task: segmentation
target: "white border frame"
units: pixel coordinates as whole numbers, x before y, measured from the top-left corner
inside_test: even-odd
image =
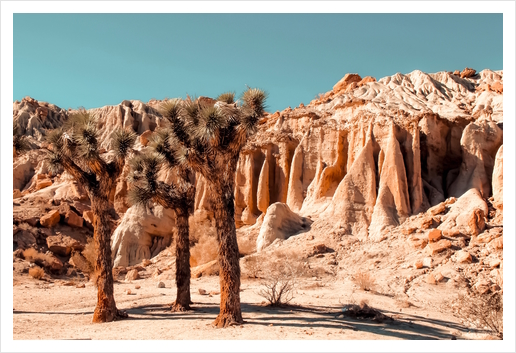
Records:
[[[497,351],[512,352],[516,350],[514,335],[509,332],[515,332],[515,276],[515,220],[514,216],[515,206],[515,139],[511,137],[515,130],[515,3],[511,1],[443,1],[439,2],[373,1],[354,2],[326,1],[283,1],[273,2],[197,1],[193,2],[135,1],[76,1],[2,1],[1,8],[1,152],[3,171],[1,187],[1,254],[1,289],[1,351],[18,351],[67,352],[72,348],[76,351],[116,351],[125,352],[148,351],[207,351],[220,352],[247,351],[295,351],[300,352],[353,350],[358,351],[386,351],[393,352],[434,351],[477,352]],[[504,266],[505,270],[504,283],[505,300],[504,323],[505,339],[500,341],[427,341],[423,344],[418,341],[400,341],[387,345],[379,341],[240,341],[236,344],[219,341],[84,341],[79,344],[64,344],[60,341],[13,341],[12,289],[11,250],[11,227],[12,211],[11,196],[12,174],[7,172],[12,160],[10,143],[12,106],[13,94],[13,13],[82,13],[96,13],[314,13],[503,13],[503,29],[504,95],[509,98],[504,105],[504,114],[509,117],[504,122],[505,134],[509,136],[505,141],[504,191],[505,225],[506,229]]]

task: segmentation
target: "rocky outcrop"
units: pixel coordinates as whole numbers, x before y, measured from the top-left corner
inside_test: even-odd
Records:
[[[488,213],[488,207],[479,190],[475,189],[470,189],[458,199],[455,203],[451,205],[450,209],[446,215],[440,218],[444,222],[437,228],[443,230],[450,231],[454,230],[458,233],[468,236],[475,236],[485,229],[485,218]]]
[[[484,197],[489,197],[491,193],[491,182],[496,154],[503,141],[503,132],[494,121],[480,120],[469,124],[465,128],[460,141],[462,150],[462,163],[457,177],[453,183],[449,186],[449,194],[457,198],[468,190],[472,188],[479,190]]]
[[[310,229],[311,220],[300,216],[290,210],[286,204],[277,202],[269,206],[266,212],[256,243],[256,247],[258,252],[262,250],[272,243],[275,239],[286,239],[293,235]]]
[[[369,229],[369,235],[372,239],[377,240],[381,239],[388,228],[397,226],[402,223],[407,217],[411,215],[411,209],[410,205],[407,180],[403,155],[402,155],[399,143],[395,135],[394,126],[391,126],[387,144],[385,152],[381,151],[379,155],[378,166],[380,177],[380,182],[377,200],[373,212]]]
[[[368,233],[368,229],[376,200],[376,168],[374,158],[374,150],[372,136],[372,129],[369,129],[366,142],[357,156],[346,175],[339,184],[334,194],[330,205],[326,211],[321,215],[322,218],[329,217],[336,220],[336,226],[344,230],[345,234],[352,234],[364,239]]]
[[[492,180],[494,205],[498,208],[503,210],[503,144],[498,150],[496,154],[494,167],[493,172]]]
[[[112,251],[114,262],[114,266],[130,266],[139,263],[144,259],[149,259],[157,254],[162,250],[169,246],[172,240],[175,224],[175,215],[172,210],[166,209],[161,206],[155,206],[151,208],[139,205],[131,207],[126,211],[112,237]]]

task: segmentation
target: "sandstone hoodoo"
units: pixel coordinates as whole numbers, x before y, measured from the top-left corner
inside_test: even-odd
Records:
[[[303,283],[296,296],[305,304],[330,305],[335,292],[368,296],[386,293],[382,303],[391,300],[416,315],[467,290],[476,292],[475,296],[503,294],[503,71],[465,69],[452,72],[396,74],[379,79],[349,74],[309,103],[270,114],[264,111],[265,92],[250,88],[238,101],[232,93],[225,93],[214,99],[206,97],[143,102],[134,100],[86,111],[66,110],[28,97],[13,105],[13,262],[14,271],[24,276],[34,267],[32,280],[68,275],[66,290],[75,288],[77,278],[94,281],[99,295],[94,321],[109,321],[126,316],[116,306],[114,296],[126,292],[143,301],[175,291],[176,299],[169,307],[176,311],[189,311],[190,306],[221,305],[214,324],[220,328],[245,323],[246,312],[240,301],[261,302],[256,295],[270,298],[282,284],[287,293],[294,280]]]

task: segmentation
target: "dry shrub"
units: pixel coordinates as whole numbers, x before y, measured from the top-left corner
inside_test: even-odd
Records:
[[[212,223],[209,219],[201,219],[199,216],[195,215],[189,218],[190,234],[190,241],[191,245],[190,252],[190,266],[193,267],[198,266],[217,259],[217,254],[218,246],[216,234],[216,230]]]
[[[244,258],[243,259],[244,271],[247,275],[248,277],[253,278],[259,278],[259,275],[261,271],[261,267],[260,263],[261,259],[260,260],[258,256],[248,256]]]
[[[293,299],[298,278],[302,272],[302,266],[300,265],[299,258],[296,258],[297,253],[290,256],[284,252],[277,252],[271,261],[265,263],[265,267],[263,269],[264,276],[261,284],[263,288],[257,293],[268,301],[269,305],[274,306],[279,306],[288,304]]]
[[[353,280],[355,284],[359,286],[362,290],[367,291],[373,291],[376,285],[374,277],[373,278],[369,272],[364,272],[358,271],[355,275]]]
[[[82,252],[81,252],[83,256],[87,261],[89,265],[90,269],[86,269],[86,271],[82,269],[80,270],[87,273],[88,273],[92,271],[94,269],[97,256],[96,254],[94,242],[93,238],[88,238],[87,243],[84,248]]]
[[[369,302],[366,300],[361,300],[359,304],[353,303],[347,304],[342,310],[342,315],[346,317],[350,317],[356,319],[372,319],[378,322],[382,322],[386,320],[392,320],[392,318],[388,317],[378,310],[369,305]]]
[[[52,260],[45,254],[39,252],[33,248],[29,248],[23,251],[23,257],[28,261],[32,263],[35,263],[43,267],[48,266],[52,263]]]
[[[452,310],[455,316],[460,319],[463,324],[468,326],[486,331],[502,339],[503,339],[503,292],[486,293],[481,294],[468,289],[467,295],[459,294],[458,298],[451,303]]]
[[[39,280],[39,279],[43,278],[44,274],[45,274],[44,270],[40,267],[39,266],[35,266],[29,269],[29,275],[34,278]]]

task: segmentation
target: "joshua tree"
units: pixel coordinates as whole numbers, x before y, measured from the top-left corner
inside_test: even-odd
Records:
[[[212,193],[218,241],[218,261],[220,268],[220,283],[221,293],[220,312],[214,323],[219,328],[243,322],[240,303],[240,277],[239,254],[234,216],[234,191],[235,173],[240,151],[247,141],[248,137],[256,132],[259,120],[264,114],[266,95],[262,90],[250,88],[242,94],[241,102],[234,102],[234,93],[224,93],[215,100],[203,97],[194,100],[189,98],[183,101],[164,102],[161,111],[162,115],[170,121],[173,138],[170,139],[177,163],[188,167],[204,176]]]
[[[109,200],[109,196],[112,190],[116,185],[116,181],[123,169],[126,157],[132,149],[136,136],[132,131],[119,129],[112,134],[111,147],[114,153],[114,159],[109,162],[103,159],[99,153],[99,134],[96,120],[88,111],[83,110],[71,116],[62,128],[54,130],[47,137],[51,145],[51,151],[47,157],[52,172],[57,172],[62,168],[74,177],[77,182],[82,185],[89,195],[93,215],[94,239],[96,258],[94,268],[96,276],[95,282],[98,290],[97,303],[94,313],[93,322],[109,322],[121,317],[127,317],[125,313],[117,310],[113,292],[113,281],[111,252],[110,243],[112,231],[110,214],[113,207]]]
[[[131,203],[145,205],[151,200],[167,208],[175,210],[178,234],[176,240],[176,283],[177,291],[176,300],[172,306],[172,311],[184,311],[190,309],[191,298],[190,293],[190,268],[189,217],[194,211],[195,189],[193,182],[195,175],[186,165],[180,165],[175,157],[175,152],[172,148],[173,133],[167,129],[159,131],[151,146],[155,152],[149,153],[134,157],[130,162],[131,166],[130,180],[134,183],[128,195]],[[157,180],[158,172],[163,165],[174,170],[176,178],[171,185]]]
[[[31,149],[29,142],[27,140],[26,136],[20,133],[19,134],[19,129],[15,122],[13,128],[13,142],[14,154],[21,154]]]

